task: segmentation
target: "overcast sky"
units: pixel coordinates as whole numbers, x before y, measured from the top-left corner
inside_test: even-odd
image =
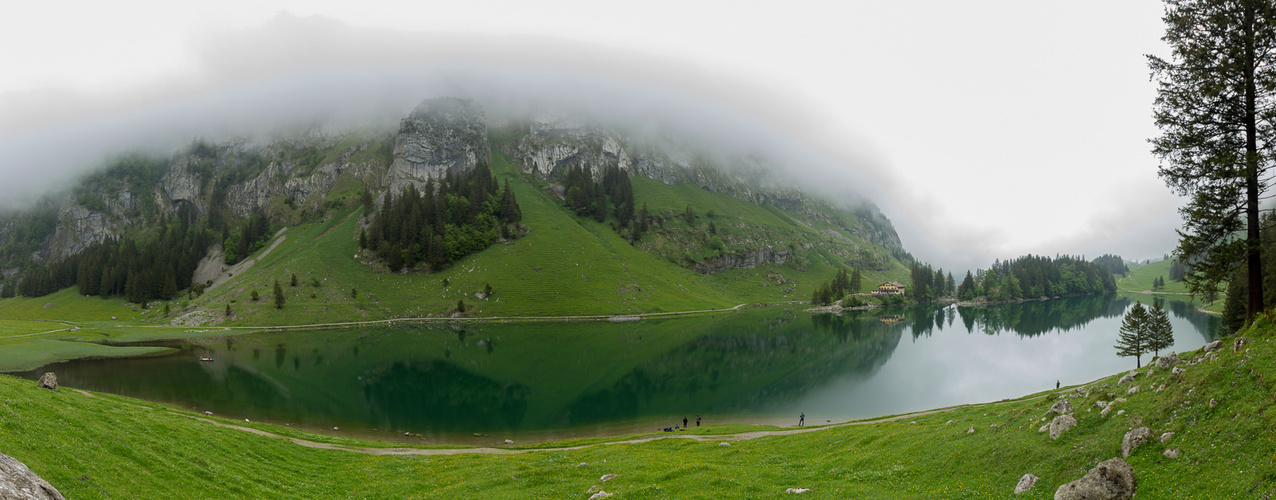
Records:
[[[1164,54],[1160,2],[1154,0],[1030,2],[1020,0],[777,2],[598,1],[302,2],[265,0],[209,2],[7,3],[0,12],[0,198],[11,204],[70,181],[111,151],[182,144],[191,138],[247,129],[324,104],[329,114],[363,117],[400,115],[425,96],[458,94],[491,99],[567,99],[579,104],[615,108],[618,117],[656,116],[695,129],[779,144],[771,150],[810,182],[867,195],[894,222],[906,247],[922,260],[958,271],[1025,254],[1115,254],[1134,259],[1157,258],[1174,248],[1180,201],[1159,181],[1147,139],[1157,134],[1150,115],[1155,86],[1149,81],[1144,54]]]

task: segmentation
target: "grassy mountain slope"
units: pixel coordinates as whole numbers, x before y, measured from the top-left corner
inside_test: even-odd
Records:
[[[1153,290],[1152,282],[1158,278],[1164,278],[1166,287],[1159,291],[1167,293],[1187,293],[1187,289],[1183,282],[1169,280],[1171,260],[1162,260],[1153,263],[1132,268],[1130,274],[1125,277],[1118,277],[1118,289],[1125,291],[1136,291]]]
[[[969,406],[864,425],[837,426],[813,432],[728,442],[738,427],[708,425],[685,433],[705,436],[707,440],[674,439],[506,455],[469,454],[421,456],[370,455],[346,450],[317,449],[209,423],[188,412],[123,397],[37,389],[31,381],[0,376],[0,450],[20,460],[71,498],[217,497],[221,498],[458,497],[488,496],[518,498],[584,496],[593,485],[624,498],[662,498],[674,493],[681,498],[785,498],[785,488],[812,488],[804,497],[979,498],[1051,498],[1057,486],[1078,478],[1101,461],[1120,455],[1122,435],[1136,426],[1148,426],[1155,436],[1175,432],[1165,443],[1155,437],[1126,458],[1138,477],[1138,498],[1260,498],[1276,493],[1276,442],[1270,436],[1276,417],[1270,410],[1276,375],[1276,324],[1264,316],[1245,335],[1252,340],[1237,353],[1229,345],[1177,376],[1166,370],[1141,369],[1134,395],[1116,383],[1120,373],[1088,384],[1084,395],[1070,387],[1010,401]],[[1060,397],[1075,405],[1078,425],[1055,440],[1038,431],[1045,411]],[[380,450],[387,445],[240,422],[272,433],[349,446],[367,445]],[[1035,488],[1017,497],[1011,491],[1025,472],[1041,476]],[[1115,404],[1125,413],[1102,416],[1094,403],[1119,397],[1128,399]],[[1178,459],[1164,456],[1165,450],[1179,450]],[[1191,360],[1202,352],[1190,352],[1181,356]],[[601,484],[602,474],[618,476]]]
[[[327,221],[288,227],[278,245],[253,256],[262,258],[253,267],[190,303],[207,311],[209,317],[222,316],[228,303],[234,315],[230,325],[260,324],[271,325],[334,322],[446,314],[464,300],[469,316],[545,316],[642,313],[729,308],[742,303],[806,300],[817,283],[834,275],[835,250],[850,240],[892,264],[881,270],[866,270],[865,287],[875,286],[878,280],[901,279],[908,271],[885,251],[844,233],[836,239],[826,233],[837,230],[825,222],[813,221],[687,185],[667,185],[640,178],[635,189],[638,202],[647,202],[653,212],[691,207],[701,214],[715,213],[711,219],[729,241],[740,240],[742,248],[753,234],[775,232],[775,238],[793,242],[801,264],[726,271],[707,276],[683,267],[661,251],[684,252],[687,245],[660,247],[647,251],[629,243],[607,225],[574,215],[545,191],[515,172],[506,156],[494,152],[492,170],[501,182],[510,179],[530,231],[520,239],[495,245],[437,273],[399,275],[373,272],[378,268],[355,259],[360,209],[330,212]],[[275,310],[269,294],[275,280],[284,285],[287,302],[283,310]],[[474,296],[490,283],[495,295],[483,301]],[[292,274],[298,275],[300,287],[287,286]],[[257,290],[262,300],[251,302],[251,291]],[[671,226],[687,225],[680,221],[666,223]]]

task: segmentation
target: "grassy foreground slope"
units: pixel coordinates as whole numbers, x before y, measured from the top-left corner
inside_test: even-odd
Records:
[[[1121,437],[1134,427],[1149,426],[1155,436],[1175,432],[1166,442],[1154,438],[1126,458],[1138,476],[1138,498],[1261,498],[1276,492],[1276,416],[1271,410],[1276,379],[1276,323],[1265,317],[1244,334],[1250,341],[1235,352],[1228,337],[1220,350],[1175,376],[1168,370],[1142,369],[1133,395],[1112,376],[1087,384],[1084,394],[1071,387],[1013,401],[967,406],[892,420],[736,441],[726,433],[738,428],[707,426],[695,430],[707,440],[669,438],[641,443],[595,445],[573,450],[544,449],[509,455],[480,454],[426,455],[427,450],[375,447],[380,454],[304,447],[289,441],[228,428],[164,406],[108,395],[87,395],[65,388],[56,392],[36,388],[30,381],[0,376],[0,451],[21,460],[71,498],[450,498],[473,497],[548,498],[583,497],[596,485],[620,498],[786,498],[786,488],[812,488],[802,498],[1051,498],[1057,486],[1078,478],[1099,462],[1120,455]],[[1054,441],[1039,431],[1045,410],[1060,397],[1075,405],[1078,425]],[[1011,494],[1017,481],[1026,472],[1042,477],[1034,489],[1018,497]],[[1111,401],[1126,397],[1109,416],[1102,417],[1095,401]],[[258,428],[304,439],[305,433],[252,424]],[[1177,459],[1164,456],[1165,450],[1179,450]],[[604,484],[598,480],[603,474],[618,474]],[[1204,353],[1192,352],[1181,357],[1191,360]],[[340,440],[344,445],[358,447],[358,441]]]

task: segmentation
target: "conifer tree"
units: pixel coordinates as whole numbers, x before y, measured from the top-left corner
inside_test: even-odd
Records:
[[[1155,355],[1159,356],[1159,350],[1166,349],[1174,345],[1174,340],[1172,328],[1167,312],[1162,306],[1161,301],[1155,301],[1152,308],[1147,312],[1147,328],[1150,341],[1149,347]]]
[[[1148,334],[1148,317],[1147,312],[1141,302],[1137,302],[1124,317],[1119,332],[1118,343],[1116,347],[1118,356],[1125,357],[1136,356],[1136,368],[1141,367],[1141,355],[1151,351],[1152,342]]]
[[[1192,264],[1183,279],[1192,293],[1213,296],[1236,268],[1245,267],[1248,293],[1243,317],[1248,319],[1262,310],[1264,297],[1260,235],[1260,205],[1271,183],[1268,173],[1273,165],[1271,149],[1276,140],[1276,129],[1269,124],[1276,107],[1276,4],[1270,1],[1246,0],[1166,0],[1164,41],[1171,47],[1171,57],[1148,56],[1148,64],[1159,87],[1153,114],[1162,136],[1152,139],[1154,153],[1162,159],[1158,174],[1178,194],[1191,200],[1180,211],[1185,220],[1173,258]]]
[[[285,302],[286,301],[283,290],[278,281],[279,280],[274,281],[273,289],[274,301],[276,309],[282,309]]]

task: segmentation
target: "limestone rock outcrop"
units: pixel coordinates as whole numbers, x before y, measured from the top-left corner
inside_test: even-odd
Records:
[[[1165,355],[1157,359],[1156,366],[1162,369],[1169,369],[1181,362],[1181,361],[1175,352],[1170,352]]]
[[[473,100],[453,98],[438,98],[425,101],[401,121],[393,152],[394,159],[385,175],[385,184],[396,192],[411,184],[421,187],[430,179],[440,179],[450,172],[457,174],[468,172],[481,163],[487,164],[491,161],[486,120],[483,108]]]
[[[64,498],[56,488],[30,470],[26,465],[7,455],[0,453],[0,498],[12,500],[64,500]]]
[[[1049,434],[1052,439],[1058,439],[1062,434],[1076,425],[1077,420],[1070,414],[1056,416],[1050,423]]]
[[[104,214],[92,211],[85,207],[77,204],[73,204],[64,208],[59,212],[57,226],[48,243],[47,251],[41,255],[46,261],[55,262],[76,254],[93,245],[116,235],[107,218]]]
[[[791,251],[786,247],[776,250],[769,246],[765,246],[754,251],[740,254],[728,254],[707,262],[696,263],[694,270],[701,274],[710,274],[733,269],[753,269],[767,264],[784,265],[788,260]]]
[[[57,376],[52,372],[46,372],[37,380],[37,387],[56,391],[58,389]]]
[[[1039,477],[1027,472],[1021,477],[1014,490],[1014,494],[1018,495],[1026,492],[1032,489],[1035,485],[1039,478]]]
[[[1099,464],[1080,479],[1062,485],[1055,491],[1054,500],[1127,500],[1133,497],[1137,489],[1137,479],[1133,467],[1119,458],[1112,458]]]
[[[1137,447],[1145,443],[1153,437],[1152,431],[1147,427],[1139,427],[1128,432],[1124,435],[1121,448],[1123,457],[1129,457]]]

